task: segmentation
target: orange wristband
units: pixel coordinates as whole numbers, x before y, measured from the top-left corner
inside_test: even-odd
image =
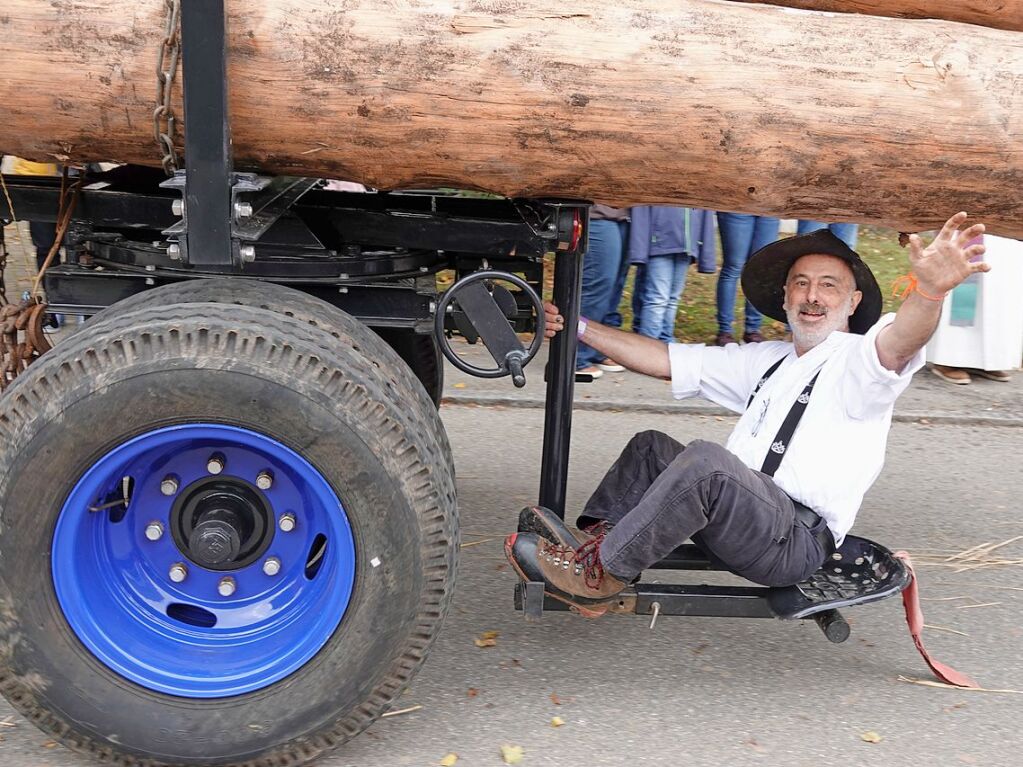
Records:
[[[915,292],[928,300],[941,302],[947,295],[947,293],[937,296],[930,295],[920,290],[917,279],[914,274],[910,273],[901,276],[893,282],[893,296],[905,299],[910,293]]]

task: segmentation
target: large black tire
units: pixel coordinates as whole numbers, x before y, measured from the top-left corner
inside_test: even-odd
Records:
[[[379,361],[393,354],[377,336],[354,320],[346,332],[329,333],[295,318],[251,306],[200,303],[145,306],[91,323],[30,368],[3,396],[0,421],[0,692],[31,721],[71,748],[116,765],[298,765],[353,738],[388,708],[423,663],[449,605],[457,562],[458,540],[454,479],[436,412],[427,398],[382,368]],[[202,699],[168,696],[129,682],[96,659],[74,633],[57,600],[49,563],[56,522],[70,490],[91,465],[113,447],[154,428],[188,422],[227,424],[265,434],[297,452],[320,472],[342,500],[355,538],[356,566],[353,594],[338,628],[313,658],[285,679],[257,691],[233,697]]]
[[[289,315],[322,328],[334,335],[346,332],[356,320],[340,309],[322,300],[301,291],[274,283],[238,278],[212,278],[188,280],[137,293],[94,315],[90,323],[96,323],[146,305],[180,303],[215,302],[254,306]],[[372,329],[384,339],[420,382],[429,398],[439,407],[443,393],[444,369],[438,344],[431,334],[417,334],[409,329],[381,327]],[[397,358],[391,354],[386,361],[390,364],[397,363]]]

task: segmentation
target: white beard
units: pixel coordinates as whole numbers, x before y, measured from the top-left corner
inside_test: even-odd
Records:
[[[800,305],[793,308],[786,307],[786,314],[792,333],[794,343],[797,348],[804,351],[814,348],[825,340],[833,331],[843,331],[847,329],[849,317],[852,311],[852,294],[844,305],[827,311],[824,320],[809,327],[804,325],[800,316]]]

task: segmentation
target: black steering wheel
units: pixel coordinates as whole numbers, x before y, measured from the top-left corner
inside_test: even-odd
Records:
[[[543,342],[545,323],[542,300],[535,290],[522,278],[512,273],[490,270],[482,270],[463,277],[445,292],[437,307],[435,317],[435,331],[442,353],[456,368],[475,377],[496,378],[511,375],[515,386],[520,388],[525,385],[524,367],[536,356]],[[482,340],[496,363],[496,368],[483,368],[467,362],[455,353],[445,333],[445,320],[449,309],[456,301],[460,310]],[[523,346],[509,321],[517,310],[517,304],[502,297],[511,297],[508,291],[494,284],[499,282],[511,283],[526,295],[536,315],[536,332],[528,348]]]

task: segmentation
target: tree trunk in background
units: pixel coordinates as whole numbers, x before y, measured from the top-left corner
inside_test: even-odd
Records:
[[[724,210],[882,224],[908,231],[932,228],[961,208],[988,223],[992,232],[1023,237],[1023,35],[956,23],[793,11],[769,6],[696,0],[575,0],[561,10],[541,0],[371,3],[354,0],[228,0],[230,106],[237,168],[346,179],[381,188],[452,186],[515,196],[575,197],[613,204],[683,204]],[[105,160],[159,165],[152,124],[157,88],[155,65],[165,22],[164,0],[4,0],[0,29],[4,46],[0,85],[0,150],[36,159]]]
[[[742,2],[765,3],[771,5],[830,12],[860,13],[881,16],[928,19],[941,19],[1015,31],[1023,31],[1023,0],[738,0]]]

